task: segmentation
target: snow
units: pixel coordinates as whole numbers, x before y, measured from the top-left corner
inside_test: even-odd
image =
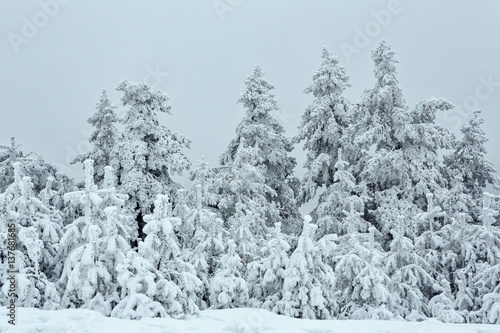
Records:
[[[0,333],[21,333],[36,332],[59,333],[89,333],[108,332],[135,333],[139,332],[158,333],[187,333],[191,332],[202,333],[228,332],[249,333],[363,333],[438,333],[446,332],[461,333],[500,333],[500,326],[471,324],[445,324],[435,320],[428,320],[419,322],[358,320],[314,320],[296,319],[274,314],[266,310],[245,308],[218,310],[207,310],[201,311],[199,316],[182,320],[166,318],[144,318],[140,320],[128,320],[106,317],[95,311],[79,309],[53,310],[44,311],[32,308],[17,308],[17,321],[15,326],[6,323],[7,311],[6,307],[0,307],[0,317],[4,318],[0,324]]]

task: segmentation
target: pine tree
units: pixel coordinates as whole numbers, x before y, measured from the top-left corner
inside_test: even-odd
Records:
[[[337,161],[337,153],[342,144],[342,138],[349,123],[348,111],[351,106],[348,100],[341,95],[345,89],[350,86],[349,79],[343,67],[339,65],[339,61],[324,47],[322,54],[323,61],[319,68],[313,76],[313,81],[303,92],[307,94],[312,93],[314,98],[312,104],[308,106],[302,117],[302,121],[299,127],[299,133],[293,140],[297,143],[304,140],[304,148],[307,152],[307,159],[304,166],[307,170],[303,180],[299,199],[300,203],[307,202],[315,196],[317,189],[324,185],[328,187],[335,182],[333,167]]]
[[[190,140],[177,133],[173,133],[159,123],[158,113],[164,113],[171,114],[171,108],[168,102],[168,97],[165,93],[151,89],[146,83],[130,83],[124,80],[116,89],[123,92],[122,103],[130,107],[122,121],[124,128],[115,145],[111,155],[111,166],[116,170],[118,181],[117,190],[128,195],[127,208],[136,215],[136,220],[140,239],[144,239],[145,235],[141,230],[144,226],[143,215],[151,213],[156,193],[167,193],[172,199],[180,186],[172,180],[171,176],[189,168],[189,162],[182,150],[190,145]]]
[[[270,227],[276,222],[282,222],[285,233],[294,234],[299,234],[299,213],[295,199],[298,189],[294,186],[298,183],[293,175],[293,170],[296,164],[295,158],[288,156],[293,149],[293,145],[284,135],[284,127],[270,114],[279,109],[272,93],[274,87],[263,78],[264,74],[259,66],[256,66],[252,74],[245,82],[246,88],[238,101],[246,108],[246,114],[236,130],[236,137],[230,143],[228,149],[220,156],[220,165],[229,167],[236,162],[239,148],[244,140],[247,146],[254,147],[259,147],[258,156],[255,166],[263,170],[264,184],[272,190],[265,194],[268,204],[277,206],[278,212],[277,216],[274,212],[266,212],[266,219]]]
[[[111,165],[111,153],[117,141],[118,133],[115,124],[117,121],[117,117],[115,112],[116,106],[113,106],[110,101],[105,90],[103,90],[99,102],[96,106],[96,111],[94,115],[88,119],[88,123],[92,125],[95,129],[91,134],[88,141],[93,145],[93,149],[90,151],[79,155],[72,160],[69,164],[82,163],[88,159],[92,159],[94,162],[95,175],[94,176],[94,181],[99,187],[104,179],[105,167]]]

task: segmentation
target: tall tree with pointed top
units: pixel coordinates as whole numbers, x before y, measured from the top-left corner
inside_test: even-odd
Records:
[[[456,144],[455,149],[451,154],[445,157],[445,164],[447,173],[450,178],[458,174],[462,177],[465,193],[471,196],[476,204],[476,208],[472,208],[472,215],[475,221],[479,222],[479,216],[483,191],[487,184],[492,184],[496,190],[500,189],[500,180],[493,165],[486,157],[487,152],[484,145],[488,140],[481,126],[485,120],[480,116],[481,112],[479,109],[469,115],[468,122],[462,126],[461,131],[463,138]]]
[[[110,164],[111,157],[111,153],[117,141],[118,133],[115,124],[117,121],[117,117],[115,112],[116,106],[113,106],[110,101],[105,90],[103,90],[99,101],[96,105],[96,111],[93,116],[88,119],[88,123],[92,125],[95,129],[91,134],[88,141],[94,146],[92,150],[83,154],[81,154],[74,158],[69,164],[73,164],[78,162],[82,163],[88,159],[92,159],[94,162],[94,167],[95,171],[94,180],[97,185],[100,185],[104,178],[104,168]]]
[[[236,137],[230,143],[228,149],[220,156],[220,165],[229,166],[234,163],[238,148],[243,138],[247,146],[259,148],[259,159],[256,166],[261,167],[264,173],[265,185],[271,188],[272,192],[266,193],[266,201],[275,204],[279,211],[278,216],[267,215],[267,220],[270,227],[276,222],[282,222],[284,231],[288,233],[299,233],[300,225],[299,214],[295,199],[298,190],[295,185],[297,181],[293,175],[293,170],[296,164],[295,158],[288,156],[293,149],[293,145],[284,135],[285,129],[271,114],[279,109],[272,93],[274,87],[264,79],[264,75],[260,67],[256,66],[252,74],[245,82],[246,87],[238,102],[243,104],[246,109],[245,116],[236,129]]]
[[[334,57],[325,47],[322,53],[323,62],[313,76],[313,80],[303,92],[314,96],[313,103],[308,106],[302,117],[302,121],[299,127],[299,134],[294,138],[294,142],[304,141],[304,148],[307,152],[307,159],[304,165],[306,172],[303,179],[299,200],[300,204],[306,202],[315,196],[317,189],[324,185],[328,186],[334,182],[334,166],[337,160],[337,151],[341,145],[341,140],[349,122],[348,111],[351,106],[350,102],[342,95],[345,89],[350,86],[349,79],[343,67],[339,65],[338,58]]]
[[[168,102],[169,97],[165,93],[153,89],[145,83],[131,83],[125,80],[116,89],[123,92],[122,103],[129,108],[122,121],[124,128],[111,154],[111,163],[117,174],[118,181],[117,190],[129,195],[128,209],[135,213],[139,231],[139,237],[143,240],[145,236],[142,230],[144,225],[143,214],[151,214],[156,194],[164,193],[174,198],[176,192],[180,186],[171,178],[173,174],[180,174],[191,166],[182,149],[189,148],[190,142],[187,138],[166,128],[159,123],[158,113],[164,113],[171,114],[171,108]]]

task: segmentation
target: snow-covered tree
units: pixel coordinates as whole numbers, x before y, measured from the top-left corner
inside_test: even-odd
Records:
[[[16,227],[19,233],[24,228],[34,227],[43,244],[41,248],[41,254],[38,258],[41,271],[45,273],[50,279],[53,275],[53,268],[55,264],[58,243],[62,235],[62,217],[57,211],[46,206],[34,193],[34,186],[31,180],[31,177],[23,176],[22,166],[20,162],[15,162],[13,166],[14,168],[14,182],[6,189],[7,209],[17,213],[16,223]],[[23,247],[22,251],[25,258],[29,258],[27,247]],[[33,263],[29,264],[28,261],[26,266],[33,267]]]
[[[43,158],[34,152],[23,152],[18,148],[22,145],[16,143],[15,138],[11,138],[11,143],[9,146],[5,145],[0,145],[0,193],[5,191],[9,185],[13,183],[15,178],[14,171],[14,163],[20,163],[24,176],[30,177],[33,184],[33,190],[35,195],[38,195],[41,190],[45,188],[47,179],[52,176],[58,181],[61,181],[61,178],[67,178],[69,177],[58,172],[55,166],[44,161]]]
[[[122,103],[130,108],[121,121],[125,127],[118,138],[111,155],[111,165],[117,173],[118,182],[117,190],[128,195],[127,208],[135,213],[140,240],[145,237],[141,229],[144,225],[143,215],[151,213],[156,194],[167,193],[172,199],[180,186],[171,179],[172,175],[189,168],[189,162],[183,152],[184,148],[189,147],[190,141],[182,135],[173,132],[159,124],[158,113],[164,113],[171,114],[171,108],[168,102],[169,97],[165,93],[153,89],[145,83],[130,83],[125,80],[116,89],[123,92]]]
[[[303,231],[299,239],[297,247],[292,254],[288,265],[285,270],[285,278],[282,292],[283,296],[273,309],[273,312],[292,317],[308,319],[329,319],[334,318],[338,311],[337,299],[334,287],[335,283],[334,273],[331,267],[325,263],[324,258],[317,243],[314,240],[317,225],[311,224],[311,216],[304,217],[304,224]]]
[[[227,252],[221,256],[220,265],[210,282],[209,295],[211,308],[228,308],[241,307],[246,305],[248,301],[248,292],[249,286],[242,273],[241,273],[243,265],[239,256],[236,251],[236,245],[234,241],[230,239],[227,244]]]
[[[348,232],[346,216],[345,212],[350,211],[351,207],[362,215],[364,211],[364,203],[367,199],[363,194],[363,187],[356,185],[356,181],[354,177],[348,170],[348,163],[342,159],[342,148],[339,148],[337,155],[337,162],[334,164],[336,169],[333,180],[335,182],[331,184],[321,196],[317,207],[313,213],[316,215],[318,228],[317,237],[320,238],[328,234],[333,234],[342,235]],[[355,227],[356,231],[363,232],[367,230],[367,222],[360,220],[357,226]]]
[[[479,221],[479,217],[483,190],[487,184],[492,184],[496,189],[500,189],[500,180],[493,165],[486,157],[487,152],[484,146],[488,140],[480,126],[484,123],[484,119],[480,115],[481,111],[477,110],[469,115],[468,122],[462,126],[461,131],[463,136],[462,140],[457,143],[453,152],[449,155],[445,157],[445,164],[447,173],[449,178],[453,177],[458,174],[462,177],[465,193],[471,196],[475,202],[476,208],[471,213],[475,221]]]
[[[359,233],[360,229],[366,230],[366,222],[362,220],[361,213],[357,211],[351,202],[349,210],[344,211],[343,223],[345,230],[342,236],[338,238],[338,245],[333,252],[333,259],[335,270],[335,289],[339,294],[340,317],[358,319],[390,319],[395,316],[389,311],[394,307],[393,303],[397,302],[397,296],[391,295],[389,291],[390,281],[381,264],[385,254],[380,244],[375,241],[375,227],[370,227],[369,233]]]
[[[307,159],[304,165],[306,172],[302,181],[301,192],[299,198],[300,203],[307,202],[315,196],[317,189],[334,183],[334,166],[337,161],[337,153],[342,144],[341,140],[349,122],[348,111],[351,106],[350,102],[341,95],[345,89],[350,86],[349,79],[343,67],[339,65],[338,58],[334,57],[325,47],[322,53],[323,62],[313,76],[313,80],[303,92],[307,94],[312,94],[314,98],[312,104],[308,106],[302,117],[299,133],[293,141],[297,142],[304,141],[304,148],[307,152]]]
[[[40,308],[46,310],[55,310],[60,309],[60,296],[54,284],[49,280],[44,272],[40,270],[40,261],[44,244],[37,231],[34,227],[22,228],[19,232],[19,239],[23,245],[27,248],[28,256],[33,266],[29,266],[21,269],[17,275],[17,291],[18,299],[16,303],[19,306]]]
[[[398,218],[396,230],[393,230],[393,240],[390,245],[390,252],[387,254],[385,262],[385,271],[392,280],[390,292],[398,295],[401,302],[401,307],[394,313],[406,318],[415,317],[410,310],[414,310],[420,318],[429,315],[428,302],[440,290],[436,281],[432,275],[432,267],[415,251],[415,247],[411,239],[405,236],[407,232],[407,228],[404,217],[401,214]]]
[[[250,287],[250,296],[252,305],[267,309],[271,311],[282,297],[282,293],[286,276],[285,271],[290,259],[288,253],[290,246],[283,236],[280,223],[275,223],[275,228],[266,246],[262,249],[263,257],[260,259],[249,264],[247,274]]]
[[[175,230],[180,226],[181,222],[179,218],[170,216],[171,212],[168,206],[170,205],[168,195],[164,195],[158,194],[154,204],[155,205],[154,214],[146,215],[144,217],[146,224],[144,231],[146,235],[144,242],[139,242],[139,254],[148,259],[157,270],[161,278],[165,279],[173,284],[169,288],[169,294],[160,294],[156,296],[166,310],[167,314],[174,316],[197,313],[199,310],[198,305],[197,292],[202,282],[196,277],[196,273],[193,266],[189,263],[184,261],[181,255]],[[174,285],[177,288],[176,292],[172,289]]]
[[[264,173],[265,166],[261,164],[260,147],[247,146],[247,141],[242,137],[232,163],[228,168],[220,173],[217,181],[222,193],[220,201],[218,205],[223,217],[227,224],[227,228],[230,233],[230,237],[235,241],[239,255],[246,263],[253,261],[258,249],[265,245],[265,238],[270,222],[278,218],[278,210],[274,203],[268,201],[267,197],[276,193],[266,184]]]
[[[168,298],[172,299],[178,293],[178,288],[173,282],[161,279],[157,269],[153,266],[149,260],[140,255],[135,251],[128,251],[127,256],[122,264],[117,265],[116,269],[118,273],[118,282],[121,288],[118,304],[112,309],[111,316],[126,319],[140,319],[144,317],[168,317],[166,310],[162,304],[157,300],[156,296],[161,294],[163,299]],[[177,303],[177,313],[181,313],[182,309],[181,305]]]
[[[296,164],[295,158],[288,156],[293,149],[293,145],[284,135],[285,129],[271,114],[279,109],[272,93],[274,87],[264,79],[264,75],[260,67],[256,66],[252,74],[246,81],[246,88],[238,101],[246,108],[245,116],[236,129],[236,137],[230,143],[227,149],[220,157],[220,165],[229,167],[237,161],[238,150],[244,140],[247,146],[260,148],[255,152],[259,155],[254,164],[262,170],[264,179],[264,184],[272,190],[266,193],[266,199],[269,204],[277,206],[277,213],[266,211],[266,219],[270,227],[276,222],[282,222],[285,233],[296,234],[300,233],[300,222],[298,209],[295,199],[298,190],[295,186],[298,182],[293,175],[293,170]]]
[[[93,116],[88,119],[88,123],[92,125],[95,129],[91,134],[88,141],[93,145],[93,149],[90,151],[79,155],[72,160],[69,164],[82,163],[88,159],[92,159],[94,162],[95,175],[94,176],[94,182],[98,185],[100,185],[104,179],[105,167],[111,165],[111,153],[116,143],[118,134],[115,124],[117,121],[117,117],[115,112],[116,106],[113,106],[110,101],[105,90],[103,90],[99,101],[96,106],[96,111]]]
[[[48,309],[59,309],[59,295],[51,280],[55,275],[53,271],[56,259],[56,253],[59,240],[62,234],[62,220],[60,214],[57,214],[44,204],[34,193],[31,177],[23,176],[22,166],[20,162],[13,162],[14,180],[7,188],[2,196],[1,221],[5,232],[13,228],[13,233],[18,235],[20,241],[15,251],[18,274],[18,306],[33,307]],[[6,289],[2,293],[6,295]]]
[[[62,303],[63,307],[89,308],[100,312],[105,315],[109,315],[118,300],[118,288],[116,266],[123,263],[130,248],[128,238],[132,233],[125,220],[125,216],[119,212],[119,208],[115,206],[108,207],[101,213],[104,197],[110,198],[115,192],[115,188],[106,188],[99,190],[94,182],[93,160],[89,159],[84,162],[85,170],[85,190],[66,193],[65,199],[83,207],[84,214],[68,226],[60,244],[59,254],[63,265],[61,276],[58,283],[63,291]],[[108,180],[109,176],[109,168],[108,170],[107,184],[111,185]],[[123,200],[119,201],[114,199],[123,206]]]

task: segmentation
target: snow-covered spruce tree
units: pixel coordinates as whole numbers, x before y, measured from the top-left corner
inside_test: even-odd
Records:
[[[144,215],[145,224],[144,231],[146,235],[144,242],[139,242],[139,254],[151,262],[151,263],[158,271],[161,281],[158,285],[159,290],[155,298],[162,304],[169,315],[176,317],[182,314],[193,314],[199,312],[197,293],[202,283],[196,276],[196,272],[193,266],[182,258],[175,231],[179,228],[181,222],[179,218],[171,216],[171,209],[168,195],[164,195],[158,194],[154,203],[155,207],[153,214]]]
[[[407,126],[410,120],[408,109],[396,76],[396,66],[397,62],[393,51],[386,42],[382,41],[378,47],[372,52],[376,82],[374,87],[365,91],[361,101],[350,110],[350,117],[357,120],[351,123],[343,138],[345,157],[350,164],[353,175],[360,181],[364,181],[367,186],[367,194],[371,200],[365,204],[368,211],[366,218],[379,229],[382,233],[387,234],[399,214],[407,216],[414,214],[411,203],[401,200],[401,187],[405,187],[408,180],[407,169],[402,149],[402,144]]]
[[[451,288],[454,284],[453,276],[443,267],[443,254],[446,253],[445,248],[446,242],[444,237],[445,233],[440,230],[441,226],[438,219],[446,215],[439,205],[435,205],[434,200],[434,195],[431,193],[427,193],[427,211],[416,216],[417,223],[420,223],[420,229],[424,231],[419,236],[415,238],[415,250],[417,254],[425,260],[430,268],[430,274],[436,282],[435,293],[429,300],[428,308],[431,316],[444,322],[453,322],[460,323],[465,320],[460,313],[455,310],[455,298]]]
[[[280,223],[275,223],[275,228],[267,244],[262,250],[263,255],[262,258],[253,262],[248,265],[248,279],[250,291],[251,305],[257,307],[266,309],[270,311],[276,306],[277,302],[281,299],[284,286],[285,274],[285,270],[289,263],[290,258],[288,252],[291,248],[283,236]]]
[[[171,114],[171,108],[168,102],[169,97],[165,93],[153,89],[145,83],[130,83],[125,80],[118,85],[117,90],[123,92],[122,103],[130,107],[122,120],[124,127],[123,132],[119,136],[111,154],[111,165],[117,173],[117,190],[128,195],[127,208],[135,215],[140,239],[144,239],[145,235],[142,231],[144,224],[143,215],[151,213],[156,194],[161,193],[168,194],[172,199],[180,186],[172,180],[171,176],[189,168],[190,164],[183,152],[183,148],[189,148],[190,141],[182,135],[172,132],[160,124],[158,118],[158,112]]]
[[[103,197],[111,197],[115,192],[115,188],[107,188],[99,190],[94,182],[93,160],[89,159],[84,162],[85,172],[85,187],[83,191],[70,192],[65,195],[65,200],[82,207],[85,214],[67,227],[65,233],[60,242],[59,256],[63,266],[61,276],[58,283],[63,292],[62,307],[86,308],[98,311],[104,315],[110,315],[113,307],[119,302],[116,266],[123,263],[130,248],[128,240],[131,232],[126,223],[124,215],[119,212],[119,208],[115,206],[108,207],[101,212],[104,201]]]
[[[440,233],[444,243],[441,255],[441,259],[442,271],[446,279],[450,282],[450,286],[452,293],[456,294],[455,303],[455,309],[461,312],[463,316],[467,318],[470,311],[477,310],[476,304],[481,302],[475,300],[474,291],[473,279],[476,273],[477,255],[472,236],[476,234],[478,226],[470,223],[471,219],[467,220],[468,215],[464,213],[459,213],[457,218],[452,220],[452,223],[446,225],[441,228]]]
[[[446,214],[441,208],[440,206],[434,204],[434,195],[431,193],[427,193],[427,211],[416,216],[416,220],[420,222],[422,225],[421,229],[425,230],[415,239],[415,249],[420,256],[423,257],[432,268],[434,273],[434,278],[438,279],[438,275],[442,273],[441,262],[441,256],[445,242],[442,237],[440,231],[441,227],[439,223],[438,218],[445,216]]]
[[[446,210],[445,204],[450,194],[444,177],[442,173],[442,161],[439,152],[445,150],[453,148],[455,141],[454,135],[447,129],[435,123],[436,115],[437,112],[446,112],[454,107],[451,103],[441,98],[432,98],[420,102],[410,111],[410,124],[407,125],[404,133],[402,149],[406,165],[406,172],[409,178],[406,184],[400,184],[398,187],[404,190],[405,194],[403,198],[416,206],[418,210],[423,212],[430,211],[427,199],[427,193],[434,193],[434,201]],[[449,218],[442,216],[439,220],[450,222]],[[428,230],[427,226],[422,230]]]
[[[34,226],[20,229],[18,236],[21,243],[26,247],[32,266],[26,267],[17,273],[17,293],[18,297],[17,304],[21,306],[41,308],[47,310],[55,310],[60,309],[60,296],[53,282],[49,281],[45,273],[41,271],[39,263],[42,255],[42,250],[44,246],[44,242],[40,238],[40,236]]]
[[[193,237],[203,224],[203,220],[208,218],[209,220],[215,218],[219,213],[216,207],[219,197],[215,183],[215,172],[211,166],[202,157],[197,166],[191,173],[191,178],[192,183],[190,189],[179,189],[177,196],[177,204],[174,210],[174,214],[182,219],[182,224],[179,229],[179,234],[181,238],[181,244],[182,248],[194,248],[198,242]]]
[[[339,65],[339,61],[324,47],[322,54],[323,61],[319,68],[313,76],[313,80],[303,92],[307,94],[312,94],[314,98],[312,104],[308,106],[302,117],[299,133],[293,140],[297,143],[304,141],[304,148],[307,152],[307,159],[304,165],[306,172],[303,179],[299,199],[300,203],[307,202],[315,196],[317,189],[334,183],[334,166],[337,161],[337,153],[342,144],[340,143],[349,122],[348,110],[351,106],[348,100],[342,96],[343,91],[350,86],[349,79],[343,67]]]
[[[265,183],[265,165],[261,164],[262,160],[259,147],[249,146],[245,138],[241,137],[240,142],[232,163],[227,169],[219,173],[217,181],[222,193],[218,206],[231,237],[236,244],[238,254],[245,263],[253,261],[258,250],[265,245],[265,239],[269,225],[269,217],[273,217],[273,221],[278,218],[278,210],[274,202],[269,202],[266,198],[276,193]]]
[[[498,285],[500,285],[500,228],[493,225],[498,212],[492,208],[494,195],[486,192],[483,195],[483,205],[480,217],[483,223],[482,225],[477,227],[471,237],[473,241],[473,245],[476,251],[477,259],[476,273],[473,279],[473,282],[476,296],[475,303],[480,309],[476,312],[471,314],[473,321],[487,323],[498,323],[499,319],[498,306],[495,306],[494,301],[500,299]]]
[[[209,294],[210,304],[210,308],[232,308],[245,306],[248,302],[248,291],[249,287],[247,282],[241,273],[243,265],[239,256],[236,251],[236,245],[234,241],[229,239],[227,243],[227,252],[221,256],[220,262],[220,266],[216,271],[210,282]]]
[[[112,309],[111,316],[126,319],[140,319],[144,317],[169,317],[164,307],[156,298],[160,289],[163,299],[174,298],[177,293],[178,289],[172,282],[159,278],[160,274],[150,261],[133,250],[127,252],[127,256],[122,264],[117,265],[116,269],[118,274],[118,282],[121,287],[118,304]],[[178,304],[177,311],[181,312],[181,306]]]
[[[364,213],[364,203],[367,199],[363,194],[363,187],[356,185],[356,181],[354,177],[348,169],[348,163],[342,159],[342,148],[339,148],[335,165],[336,170],[333,179],[333,183],[329,185],[325,192],[322,194],[317,207],[313,212],[317,219],[318,230],[316,236],[320,238],[328,234],[332,234],[343,235],[347,233],[348,229],[345,211],[349,212],[351,207],[357,212]],[[364,221],[355,227],[357,233],[366,231],[368,227],[368,223]]]
[[[293,145],[284,135],[284,128],[271,114],[279,109],[272,93],[274,87],[263,78],[264,74],[259,66],[256,66],[252,74],[245,82],[246,88],[238,101],[246,108],[246,113],[236,130],[236,137],[230,143],[227,149],[220,157],[220,165],[229,167],[236,162],[238,151],[243,138],[247,146],[259,148],[255,166],[262,169],[264,180],[264,184],[272,190],[266,193],[266,199],[269,204],[277,207],[277,213],[269,211],[265,212],[268,226],[272,227],[275,222],[281,222],[285,233],[298,235],[300,231],[300,217],[295,199],[298,190],[297,186],[298,182],[293,175],[293,170],[296,164],[295,158],[288,156],[293,149]],[[232,205],[236,204],[235,200]]]
[[[343,224],[347,230],[338,239],[338,245],[333,252],[333,259],[335,270],[335,290],[339,291],[338,300],[340,308],[340,317],[347,319],[390,319],[394,317],[390,310],[394,307],[393,303],[397,302],[397,297],[389,293],[390,280],[384,271],[381,263],[385,255],[381,246],[375,239],[375,228],[371,227],[369,233],[358,233],[360,229],[366,229],[365,222],[362,218],[362,214],[354,208],[354,203],[350,203],[349,211],[344,211],[344,219]]]
[[[453,107],[448,101],[434,98],[419,103],[409,112],[396,76],[396,60],[390,47],[383,41],[372,54],[375,66],[374,74],[377,80],[374,88],[365,91],[362,101],[352,108],[351,117],[358,120],[349,127],[346,136],[346,157],[353,165],[353,174],[366,184],[371,200],[367,202],[366,218],[388,237],[390,228],[396,225],[397,215],[414,216],[426,210],[426,193],[440,193],[445,186],[440,170],[439,150],[451,148],[454,141],[453,135],[447,130],[435,124],[436,112],[449,110]],[[411,231],[418,235],[417,229],[412,226]],[[415,221],[408,220],[412,225]],[[359,176],[355,173],[359,170]]]
[[[481,127],[484,121],[480,115],[481,111],[477,110],[469,115],[468,122],[462,126],[461,131],[463,136],[462,140],[457,143],[454,151],[449,155],[445,157],[445,165],[449,179],[457,174],[461,176],[464,187],[465,193],[471,196],[475,202],[476,208],[472,207],[472,215],[475,221],[479,222],[480,209],[483,191],[487,184],[492,184],[496,189],[500,189],[500,180],[492,163],[487,160],[484,144],[488,141]]]
[[[53,270],[54,268],[58,243],[62,233],[61,227],[62,221],[60,215],[55,214],[39,200],[34,193],[33,184],[30,177],[23,177],[22,167],[20,161],[13,164],[14,170],[14,182],[7,188],[3,197],[3,214],[5,221],[15,225],[15,232],[19,237],[20,241],[16,252],[16,264],[19,271],[18,278],[18,297],[17,306],[34,307],[49,309],[59,309],[59,296],[51,280],[55,278]],[[2,291],[6,294],[6,290]]]
[[[9,185],[14,182],[14,163],[19,162],[24,175],[30,177],[33,184],[33,190],[36,196],[43,189],[45,188],[47,179],[51,176],[58,182],[65,178],[69,177],[58,172],[55,166],[44,161],[43,158],[34,152],[23,152],[18,148],[22,145],[15,143],[15,138],[11,138],[11,144],[8,146],[4,145],[0,145],[0,193],[5,191]]]
[[[304,219],[304,226],[303,231],[298,241],[297,247],[291,255],[289,263],[284,272],[285,276],[282,294],[282,299],[278,301],[276,305],[273,309],[273,312],[292,317],[308,319],[330,319],[335,317],[338,312],[337,298],[334,290],[335,280],[334,273],[331,267],[325,263],[325,259],[314,239],[317,226],[310,223],[311,217],[307,215]]]
[[[210,281],[215,272],[220,266],[221,255],[224,253],[225,248],[224,244],[226,240],[228,233],[223,226],[223,221],[213,212],[202,207],[201,209],[195,208],[188,213],[188,218],[194,218],[199,219],[199,226],[191,239],[192,247],[184,248],[182,256],[187,261],[194,266],[197,277],[201,280],[202,284],[198,293],[199,297],[199,305],[200,309],[205,309],[210,303],[209,299]],[[197,185],[197,188],[200,188],[197,208],[201,206],[201,185]]]
[[[422,319],[430,315],[428,307],[428,302],[437,292],[441,290],[432,275],[432,267],[415,251],[415,247],[411,239],[406,237],[407,229],[407,224],[403,215],[398,216],[397,229],[392,231],[394,238],[390,245],[390,250],[387,254],[385,262],[385,271],[392,280],[390,292],[399,296],[401,304],[398,310],[396,309],[395,314],[410,320]]]
[[[92,125],[95,129],[91,134],[88,141],[93,145],[93,150],[77,156],[69,163],[73,164],[78,162],[81,163],[88,159],[92,159],[94,162],[95,175],[94,176],[94,181],[99,187],[104,179],[105,167],[111,165],[111,153],[116,143],[118,134],[115,124],[117,121],[117,117],[115,113],[116,106],[113,106],[110,101],[105,90],[103,90],[99,101],[96,105],[96,111],[93,116],[88,119],[88,123]]]
[[[203,155],[202,158],[198,163],[196,167],[191,173],[190,180],[192,181],[191,188],[188,194],[188,200],[192,205],[197,204],[198,198],[198,185],[200,186],[201,196],[201,202],[202,206],[215,208],[218,201],[218,194],[216,190],[215,181],[215,171],[205,159]]]

